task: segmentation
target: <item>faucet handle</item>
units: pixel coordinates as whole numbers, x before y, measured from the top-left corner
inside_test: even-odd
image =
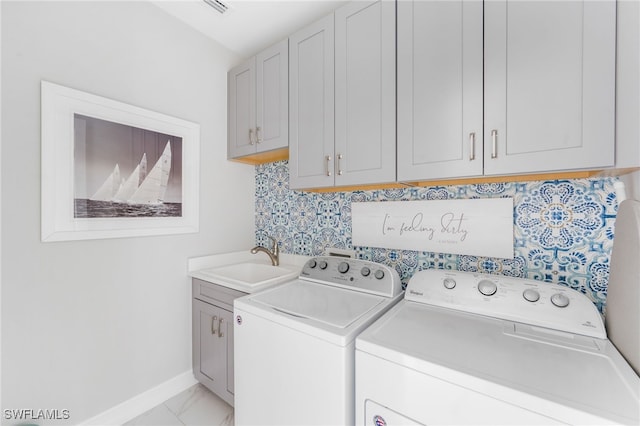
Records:
[[[269,236],[267,237],[271,240],[273,247],[272,249],[273,253],[277,255],[279,252],[279,245],[277,241],[274,237]]]

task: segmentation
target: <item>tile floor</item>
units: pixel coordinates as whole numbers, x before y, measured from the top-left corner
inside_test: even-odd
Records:
[[[197,384],[125,424],[131,426],[234,426],[234,412],[232,407],[200,384]]]

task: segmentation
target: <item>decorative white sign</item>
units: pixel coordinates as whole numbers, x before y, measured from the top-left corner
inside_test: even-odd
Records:
[[[496,198],[494,199],[474,199],[452,200],[375,202],[362,202],[352,203],[352,241],[354,246],[376,247],[491,257],[502,258],[514,258],[513,239],[513,198]]]

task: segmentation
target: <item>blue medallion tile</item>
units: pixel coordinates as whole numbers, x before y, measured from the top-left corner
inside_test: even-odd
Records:
[[[330,192],[323,192],[316,195],[323,200],[334,200],[338,197],[338,193]]]
[[[387,200],[391,201],[406,200],[407,198],[407,191],[403,188],[396,188],[392,189],[385,189],[381,191],[381,197]]]
[[[313,255],[324,255],[328,248],[334,247],[344,249],[348,248],[347,247],[343,240],[341,240],[338,234],[335,229],[331,228],[325,228],[316,233],[316,234],[313,238],[311,251]]]
[[[316,209],[314,200],[310,197],[304,195],[293,198],[290,210],[290,215],[293,227],[298,231],[308,232],[313,230],[313,227],[316,222]]]
[[[262,198],[267,196],[269,192],[269,179],[268,174],[263,172],[256,174],[255,185],[255,196],[258,198]]]
[[[287,166],[280,164],[275,167],[270,176],[269,183],[270,189],[270,193],[276,201],[283,201],[287,199],[290,192],[288,184],[289,179]]]
[[[318,226],[322,228],[329,227],[335,228],[338,226],[340,219],[340,211],[338,201],[334,199],[330,200],[323,200],[318,203],[316,212],[317,218],[317,222]]]
[[[520,278],[528,278],[525,271],[526,269],[526,261],[524,257],[516,255],[513,259],[502,259],[502,275]]]
[[[471,185],[475,191],[478,195],[482,194],[486,195],[490,195],[503,194],[507,189],[508,184],[504,183],[489,183],[485,184],[481,184]]]
[[[273,225],[289,226],[289,210],[287,202],[281,202],[277,201],[273,203],[271,216],[273,221]]]
[[[293,235],[292,242],[292,253],[299,255],[312,256],[313,254],[311,249],[313,240],[310,234],[302,232],[298,232]]]
[[[590,265],[589,270],[590,274],[589,287],[592,291],[606,295],[607,285],[609,277],[609,265],[606,263],[595,262]]]
[[[425,200],[443,200],[456,198],[455,193],[443,187],[432,187],[430,188],[424,188],[419,194],[420,199]]]
[[[357,202],[368,202],[372,201],[373,197],[372,196],[372,191],[356,191],[348,194],[348,200],[350,203]]]
[[[265,229],[269,227],[271,219],[271,210],[269,205],[267,201],[263,198],[256,198],[255,205],[255,221],[256,229]]]
[[[413,187],[367,191],[311,193],[289,190],[288,185],[288,161],[256,166],[255,219],[257,241],[266,243],[266,235],[275,235],[281,242],[281,250],[289,253],[309,255],[322,254],[328,246],[354,249],[357,257],[387,264],[395,268],[405,284],[415,271],[429,268],[465,270],[519,277],[523,277],[567,285],[586,293],[603,313],[606,306],[606,283],[608,279],[608,263],[614,235],[614,224],[618,203],[613,185],[618,178],[495,183],[438,187]],[[514,259],[496,259],[483,257],[352,246],[351,204],[355,202],[489,198],[494,197],[512,197],[514,201]]]

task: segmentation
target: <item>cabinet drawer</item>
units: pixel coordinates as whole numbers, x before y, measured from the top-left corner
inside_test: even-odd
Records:
[[[193,278],[192,281],[193,297],[202,301],[215,304],[233,311],[233,300],[239,297],[245,296],[247,293],[228,288],[221,285],[211,283],[199,279]]]

